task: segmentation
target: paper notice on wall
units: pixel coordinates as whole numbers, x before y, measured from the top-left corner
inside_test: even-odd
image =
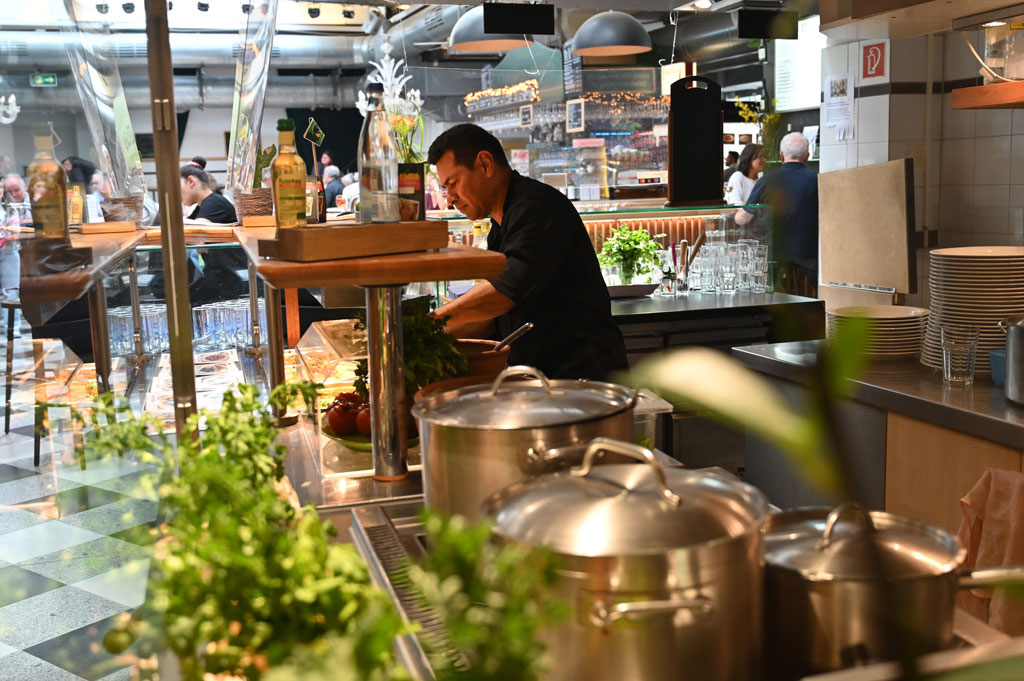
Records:
[[[854,84],[851,73],[841,73],[827,75],[824,86],[824,95],[823,116],[825,127],[836,127],[836,137],[840,140],[849,140],[854,138],[853,111]]]

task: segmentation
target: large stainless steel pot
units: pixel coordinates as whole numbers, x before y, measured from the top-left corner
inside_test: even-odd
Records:
[[[807,675],[900,656],[900,644],[920,653],[944,649],[952,643],[954,603],[957,589],[1019,582],[1024,576],[1021,568],[993,568],[960,574],[967,553],[955,536],[924,523],[879,511],[868,512],[853,502],[838,507],[797,509],[776,514],[769,521],[765,542],[766,598],[765,648],[770,651],[767,679],[797,679]],[[885,580],[878,575],[877,567],[879,560],[888,574]],[[903,637],[892,637],[892,624],[898,624]]]
[[[559,555],[560,567],[554,594],[573,608],[571,618],[544,634],[552,667],[546,678],[550,681],[742,681],[758,676],[761,653],[762,601],[762,533],[768,514],[767,500],[757,489],[724,476],[678,468],[662,469],[649,449],[601,438],[590,444],[579,468],[518,483],[489,498],[483,508],[494,520],[498,538],[530,547],[548,547]],[[648,465],[592,465],[606,451],[639,458]]]
[[[1006,333],[1006,365],[1005,392],[1007,399],[1020,404],[1024,404],[1024,314],[1002,320],[999,325]]]
[[[528,476],[565,468],[580,462],[585,444],[595,437],[604,436],[625,440],[632,440],[634,392],[622,386],[591,381],[549,380],[535,368],[516,366],[504,370],[489,386],[472,386],[429,396],[414,406],[412,413],[418,419],[424,472],[425,504],[448,513],[457,513],[472,519],[480,518],[480,505],[488,496]],[[510,377],[530,375],[536,380],[505,383]]]

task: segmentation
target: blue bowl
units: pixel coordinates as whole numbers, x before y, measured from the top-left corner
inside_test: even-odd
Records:
[[[989,349],[988,352],[990,360],[990,370],[992,379],[997,387],[1003,387],[1005,383],[1006,365],[1006,349]]]

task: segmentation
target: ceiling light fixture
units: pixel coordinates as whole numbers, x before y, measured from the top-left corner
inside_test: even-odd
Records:
[[[611,10],[594,15],[586,20],[576,32],[572,45],[573,53],[582,56],[620,56],[637,54],[650,51],[652,47],[649,34],[640,22],[631,15],[615,10]]]
[[[98,3],[96,6],[96,10],[101,14],[107,14],[109,11],[109,5],[106,3]]]
[[[712,0],[694,0],[693,7],[704,10],[710,9],[712,6]]]
[[[131,2],[127,2],[122,5],[123,11],[127,14],[133,13],[135,9],[135,4]]]
[[[490,53],[506,51],[523,47],[533,44],[533,40],[523,35],[500,33],[485,33],[484,28],[484,10],[482,5],[477,5],[460,17],[453,28],[449,37],[449,50],[460,52]]]
[[[198,11],[205,12],[209,10],[209,3],[200,1],[198,2],[197,3],[197,7]]]
[[[1005,26],[1007,22],[1003,21],[990,21],[981,25],[986,28],[991,28]]]
[[[959,31],[977,30],[984,27],[992,27],[1005,25],[1011,19],[1024,15],[1024,3],[1018,3],[1013,5],[994,10],[979,13],[958,18],[952,21],[952,30]]]

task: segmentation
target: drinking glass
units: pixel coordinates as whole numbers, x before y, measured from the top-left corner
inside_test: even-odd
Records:
[[[737,264],[738,276],[738,281],[737,288],[741,291],[749,291],[751,288],[751,283],[753,271],[753,263],[754,249],[757,245],[757,240],[749,239],[741,239],[737,242],[738,250],[738,260]]]
[[[766,282],[768,270],[768,247],[765,245],[754,245],[751,266],[752,272],[751,293],[766,293]]]
[[[973,380],[978,342],[978,329],[974,327],[943,325],[941,329],[941,342],[943,361],[943,378],[945,382],[968,386],[972,384]]]
[[[690,291],[702,291],[702,276],[703,258],[699,256],[695,257],[688,270],[687,283],[687,289]]]
[[[670,297],[675,295],[676,274],[672,256],[672,250],[669,249],[659,252],[659,265],[661,272],[661,282],[656,294],[663,297]]]
[[[720,284],[721,292],[725,294],[732,294],[736,292],[737,288],[737,275],[738,247],[734,245],[729,245],[722,249],[722,253],[719,264],[720,272]]]

